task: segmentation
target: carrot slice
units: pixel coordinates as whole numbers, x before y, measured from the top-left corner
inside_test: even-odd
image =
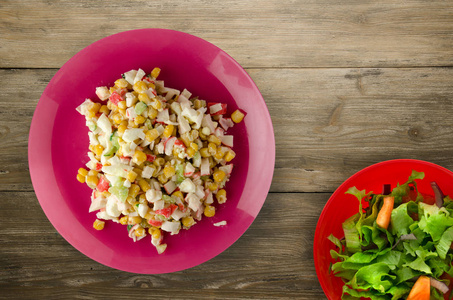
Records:
[[[383,200],[383,205],[378,214],[376,221],[377,225],[382,228],[387,229],[389,225],[392,211],[394,206],[394,197],[390,196],[386,196]]]
[[[430,298],[430,281],[429,277],[425,276],[420,276],[415,283],[411,290],[407,299],[408,300],[429,300]]]

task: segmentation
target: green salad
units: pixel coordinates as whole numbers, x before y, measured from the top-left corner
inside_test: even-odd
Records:
[[[449,196],[445,197],[435,182],[431,183],[434,193],[434,197],[421,194],[417,188],[417,181],[424,179],[424,173],[413,170],[406,183],[397,186],[391,190],[389,185],[385,185],[381,195],[352,187],[345,193],[356,196],[359,202],[359,212],[346,220],[343,224],[344,238],[340,239],[332,235],[328,237],[336,246],[336,250],[329,251],[336,262],[331,265],[331,271],[334,275],[342,278],[345,283],[343,287],[342,299],[352,299],[369,298],[373,300],[390,299],[443,299],[449,292],[450,279],[453,274],[452,262],[453,254],[451,247],[453,239],[453,201]],[[362,207],[362,199],[365,203]]]

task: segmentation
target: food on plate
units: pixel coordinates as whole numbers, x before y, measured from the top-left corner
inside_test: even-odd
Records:
[[[386,183],[381,194],[359,190],[352,186],[346,193],[356,196],[359,203],[359,212],[346,220],[342,225],[344,238],[338,238],[332,235],[327,238],[337,246],[330,253],[335,262],[331,266],[331,271],[334,275],[342,278],[345,283],[342,292],[342,299],[358,299],[362,297],[372,299],[443,299],[449,291],[450,280],[453,275],[452,259],[453,255],[452,245],[453,237],[453,200],[448,196],[444,196],[440,188],[435,182],[431,183],[435,197],[421,193],[417,190],[417,181],[424,179],[424,173],[413,170],[406,183],[398,185],[391,190]]]
[[[227,105],[223,103],[209,102],[194,97],[186,88],[182,91],[164,86],[164,82],[156,79],[160,73],[160,68],[155,68],[147,75],[142,69],[126,72],[110,88],[103,86],[96,88],[96,94],[100,103],[87,98],[76,110],[85,117],[90,142],[88,156],[90,160],[85,167],[78,170],[77,180],[93,189],[89,212],[97,211],[96,218],[93,224],[94,229],[102,230],[108,220],[126,225],[129,237],[136,241],[140,240],[149,235],[159,254],[165,251],[167,244],[163,243],[164,232],[174,235],[182,229],[189,229],[204,217],[214,217],[217,205],[227,202],[225,186],[233,170],[233,160],[237,154],[233,151],[233,136],[227,134],[227,130],[243,120],[245,114],[238,109],[227,118]]]

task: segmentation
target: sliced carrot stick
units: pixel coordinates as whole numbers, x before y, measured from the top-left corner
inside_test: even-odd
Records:
[[[390,196],[386,196],[383,200],[383,205],[378,214],[376,221],[377,225],[382,228],[387,229],[389,225],[392,209],[393,211],[394,201],[394,197]]]
[[[420,276],[415,283],[411,290],[407,299],[408,300],[429,300],[430,298],[430,281],[429,277],[425,276]]]

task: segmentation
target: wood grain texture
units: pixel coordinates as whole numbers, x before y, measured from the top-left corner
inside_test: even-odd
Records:
[[[399,158],[410,158],[427,160],[453,170],[453,68],[414,68],[410,69],[390,68],[365,69],[248,69],[249,73],[260,89],[268,107],[273,122],[276,140],[276,163],[271,192],[332,192],[347,178],[362,168],[380,161]],[[32,190],[27,167],[27,139],[32,116],[41,93],[56,70],[0,70],[0,74],[5,84],[0,99],[0,190]]]
[[[140,296],[149,295],[153,298],[176,299],[207,299],[218,297],[225,299],[247,298],[260,299],[280,298],[285,299],[323,299],[323,294],[315,274],[312,249],[316,222],[322,208],[330,194],[306,194],[302,193],[270,194],[259,216],[244,235],[232,246],[220,255],[205,263],[196,267],[175,273],[158,275],[141,275],[128,273],[105,267],[79,253],[58,234],[44,215],[33,192],[2,192],[0,196],[0,216],[2,220],[0,224],[0,298],[41,299],[111,299],[119,295],[121,299],[135,299]]]
[[[123,31],[141,28],[167,28],[194,34],[218,46],[234,57],[239,63],[248,68],[291,67],[376,67],[453,66],[453,7],[449,1],[438,0],[434,1],[417,0],[397,1],[390,0],[378,1],[349,0],[345,1],[324,0],[320,1],[304,0],[256,0],[246,1],[234,0],[216,1],[212,0],[180,1],[110,1],[106,3],[93,1],[3,0],[0,4],[0,68],[58,68],[81,49],[106,36]]]

